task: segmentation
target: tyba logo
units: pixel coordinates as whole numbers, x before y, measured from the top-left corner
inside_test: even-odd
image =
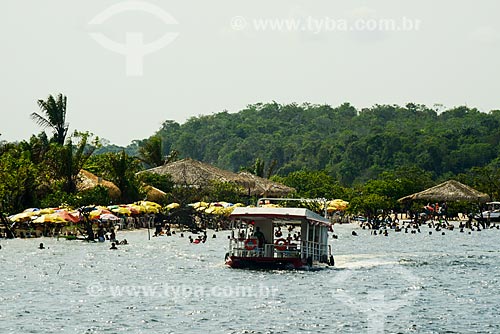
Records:
[[[166,32],[163,36],[156,40],[147,44],[144,43],[143,33],[139,32],[125,32],[125,43],[121,44],[109,38],[102,33],[88,33],[96,42],[106,49],[126,56],[126,76],[143,76],[143,60],[144,56],[162,49],[176,39],[179,34],[174,32]],[[158,6],[146,2],[136,1],[127,1],[110,6],[95,16],[89,23],[89,25],[98,25],[102,24],[111,18],[125,12],[144,12],[157,17],[166,24],[177,24],[178,22],[168,13]]]

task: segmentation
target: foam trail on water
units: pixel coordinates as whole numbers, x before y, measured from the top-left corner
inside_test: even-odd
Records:
[[[335,257],[335,267],[339,269],[352,269],[369,268],[381,266],[392,265],[398,264],[398,261],[391,259],[381,258],[380,255],[368,254],[358,254],[356,255],[339,255]]]

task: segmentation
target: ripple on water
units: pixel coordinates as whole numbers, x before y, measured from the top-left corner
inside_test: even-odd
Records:
[[[232,270],[225,267],[223,263],[227,247],[227,232],[218,232],[216,239],[209,239],[206,244],[193,245],[178,236],[154,238],[148,241],[147,231],[125,232],[130,245],[120,246],[118,251],[109,251],[109,244],[49,239],[3,240],[0,255],[0,269],[2,273],[0,301],[0,322],[6,333],[253,333],[367,333],[378,325],[383,326],[384,332],[405,333],[500,333],[500,310],[497,289],[500,278],[500,260],[497,245],[498,231],[482,231],[480,235],[469,235],[453,231],[445,235],[411,234],[391,234],[387,237],[372,236],[368,230],[360,230],[356,239],[350,235],[353,226],[338,226],[335,231],[339,236],[334,245],[337,268],[313,272]],[[132,291],[118,290],[124,287],[144,288]],[[39,242],[45,243],[46,250],[37,250]]]

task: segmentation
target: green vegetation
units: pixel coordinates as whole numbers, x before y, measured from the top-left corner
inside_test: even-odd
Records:
[[[155,135],[162,138],[164,155],[174,148],[183,156],[206,162],[225,169],[236,171],[245,166],[253,166],[257,159],[270,164],[276,160],[275,174],[283,176],[298,170],[324,171],[345,186],[360,184],[377,177],[381,172],[393,170],[398,167],[416,167],[432,173],[434,180],[466,172],[473,167],[485,167],[499,157],[500,111],[482,113],[473,108],[459,107],[440,113],[423,105],[408,104],[404,107],[389,105],[379,105],[359,111],[347,103],[335,108],[325,105],[281,105],[273,103],[252,105],[234,115],[226,112],[190,118],[184,125],[167,120]]]
[[[214,183],[202,190],[175,187],[168,176],[161,178],[146,174],[135,175],[139,171],[187,156],[232,171],[244,170],[283,183],[296,189],[295,197],[309,197],[342,198],[351,202],[351,210],[373,215],[379,210],[399,208],[397,199],[445,180],[454,178],[490,195],[492,199],[498,199],[500,186],[500,111],[480,112],[476,109],[462,106],[441,112],[425,106],[410,103],[405,106],[389,105],[376,105],[371,108],[357,110],[347,102],[335,108],[327,105],[297,104],[282,105],[275,103],[251,105],[237,113],[222,112],[211,115],[192,117],[182,124],[166,120],[160,129],[149,138],[134,142],[126,148],[102,145],[98,138],[92,139],[92,134],[76,132],[67,138],[69,125],[65,122],[67,98],[60,93],[56,98],[50,95],[47,99],[37,101],[42,113],[30,115],[39,125],[53,129],[53,139],[43,132],[19,143],[0,142],[0,210],[9,213],[44,204],[56,205],[58,201],[83,206],[99,200],[109,200],[102,189],[79,194],[76,187],[78,171],[82,168],[116,184],[121,192],[121,202],[131,202],[144,198],[141,184],[150,184],[164,191],[172,201],[222,200],[248,202],[234,185]]]

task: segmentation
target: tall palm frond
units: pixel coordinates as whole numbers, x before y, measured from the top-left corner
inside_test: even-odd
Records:
[[[143,142],[138,151],[140,160],[145,163],[150,167],[156,167],[160,166],[164,164],[164,158],[162,152],[162,141],[160,136],[155,135]]]
[[[46,100],[38,100],[37,103],[42,112],[41,114],[34,112],[29,116],[40,126],[44,128],[49,127],[53,129],[55,141],[59,144],[63,145],[69,126],[66,122],[66,113],[67,97],[59,94],[56,100],[51,94]]]

